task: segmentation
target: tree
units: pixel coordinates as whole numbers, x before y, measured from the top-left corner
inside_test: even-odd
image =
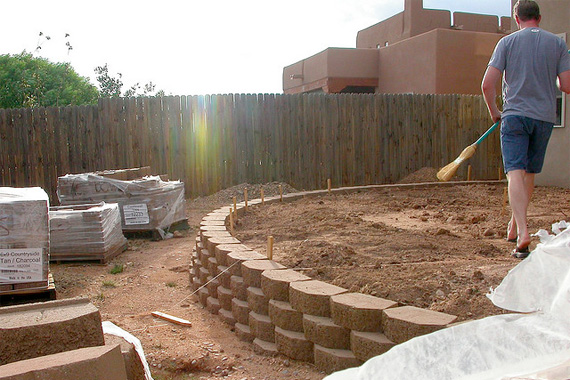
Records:
[[[0,55],[0,108],[10,108],[50,106],[60,106],[90,104],[96,103],[100,93],[95,86],[90,83],[88,78],[83,77],[76,73],[69,63],[53,63],[44,58],[35,57],[25,51],[20,54],[12,55]]]
[[[97,74],[96,79],[99,84],[100,92],[100,97],[120,97],[123,86],[122,78],[122,74],[118,73],[116,77],[110,75],[107,63],[103,66],[97,66],[94,71]],[[124,92],[122,96],[126,97],[141,96],[153,96],[152,93],[155,91],[156,85],[151,82],[143,85],[141,93],[141,87],[139,82],[136,83]],[[164,90],[160,90],[155,93],[155,96],[164,96]]]

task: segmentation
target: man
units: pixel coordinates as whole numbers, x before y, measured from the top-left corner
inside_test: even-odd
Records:
[[[570,93],[570,55],[567,47],[563,40],[551,33],[539,28],[541,17],[538,4],[531,0],[518,0],[512,10],[519,30],[503,38],[498,42],[482,81],[482,92],[493,122],[501,120],[501,145],[504,169],[507,174],[509,201],[513,212],[507,230],[507,240],[517,242],[513,255],[521,259],[528,256],[531,239],[527,227],[527,211],[534,187],[534,176],[541,171],[547,146],[556,118],[556,87],[558,78],[561,91]],[[496,103],[496,87],[502,75],[503,109],[501,114]]]

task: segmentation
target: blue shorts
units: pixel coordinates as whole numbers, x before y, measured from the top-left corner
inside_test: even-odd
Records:
[[[522,116],[507,116],[502,119],[500,132],[501,138],[501,146],[503,158],[503,164],[505,172],[507,173],[513,170],[524,170],[529,173],[540,173],[543,165],[546,152],[547,145],[553,129],[553,123],[538,120]]]

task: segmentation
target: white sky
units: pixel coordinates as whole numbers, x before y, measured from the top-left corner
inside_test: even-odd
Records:
[[[55,62],[69,62],[80,75],[91,78],[91,82],[96,85],[94,68],[107,63],[111,74],[123,73],[124,89],[137,82],[143,84],[151,81],[168,94],[183,95],[234,93],[282,93],[282,71],[284,67],[331,47],[355,47],[357,32],[403,11],[404,0],[173,0],[164,0],[154,2],[123,0],[88,2],[73,0],[29,0],[2,2],[1,10],[3,15],[0,25],[0,54],[16,54],[23,51],[34,52],[39,42],[42,48],[33,54]],[[424,0],[424,8],[439,9],[506,16],[510,16],[510,0]],[[40,32],[52,38],[48,41],[38,36]],[[68,40],[73,48],[68,54],[66,44]]]

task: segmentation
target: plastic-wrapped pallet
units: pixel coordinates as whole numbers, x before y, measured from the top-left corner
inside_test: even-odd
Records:
[[[122,252],[126,247],[127,241],[123,234],[121,224],[121,218],[118,204],[102,202],[98,204],[51,207],[49,212],[50,228],[50,261],[94,260],[105,262]]]
[[[39,187],[27,188],[18,188],[0,187],[0,294],[16,293],[24,289],[47,289],[49,272],[49,228],[48,219],[49,199],[47,193]]]
[[[58,178],[58,197],[61,205],[71,205],[102,202],[119,204],[123,231],[136,231],[157,230],[161,231],[180,221],[186,220],[185,211],[184,184],[179,181],[162,181],[159,176],[150,176],[139,179],[128,181],[113,179],[90,173],[83,174],[69,174]]]

